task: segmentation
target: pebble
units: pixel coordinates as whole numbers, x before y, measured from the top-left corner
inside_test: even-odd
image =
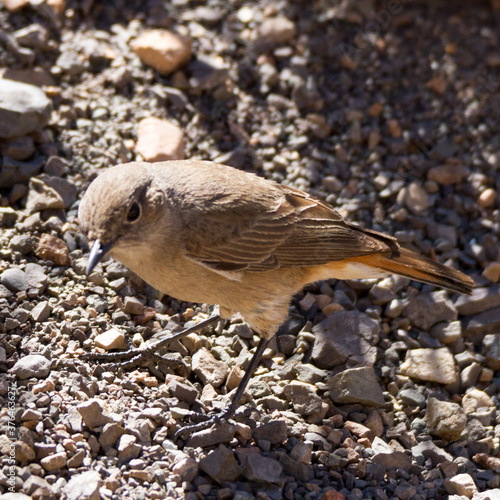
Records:
[[[128,345],[125,334],[123,332],[116,329],[112,328],[96,336],[94,340],[95,345],[102,348],[106,350],[106,351],[116,349],[127,349]]]
[[[26,255],[30,253],[34,247],[34,238],[28,235],[14,235],[9,242],[9,246],[12,250],[20,252],[22,255]]]
[[[41,259],[50,261],[59,266],[69,266],[70,264],[69,252],[68,247],[65,241],[50,234],[43,234],[40,238],[34,253]]]
[[[362,312],[356,311],[336,311],[313,328],[314,337],[314,343],[311,356],[316,366],[323,369],[330,369],[349,360],[350,363],[360,365],[373,365],[376,359],[377,351],[375,346],[378,341],[380,329],[379,323]]]
[[[228,366],[223,362],[216,359],[205,347],[195,352],[192,358],[192,369],[200,379],[204,385],[209,384],[216,388],[221,386],[226,379],[230,371]]]
[[[403,374],[417,379],[445,384],[452,384],[458,382],[458,373],[455,367],[455,361],[451,353],[447,347],[435,349],[430,348],[412,349],[407,351],[405,361],[401,364],[400,369]]]
[[[286,422],[283,420],[275,420],[270,422],[263,425],[258,426],[252,431],[252,435],[255,441],[261,440],[265,440],[269,442],[273,445],[281,444],[285,442],[288,436],[288,428]]]
[[[66,466],[67,460],[67,456],[66,452],[57,452],[59,453],[52,454],[48,456],[41,459],[39,464],[47,471],[54,471],[62,468]]]
[[[305,416],[320,412],[322,408],[322,398],[317,393],[317,389],[314,385],[295,380],[293,380],[284,387],[284,393],[289,401],[291,402],[295,411],[301,415]]]
[[[32,176],[36,175],[43,165],[43,157],[37,156],[35,155],[31,160],[21,162],[13,159],[7,156],[3,157],[3,162],[2,169],[0,173],[0,183],[5,188],[13,188],[17,185],[22,185],[27,184]],[[23,193],[20,197],[19,194],[13,193],[19,200],[25,194]],[[18,191],[23,188],[16,187]]]
[[[431,181],[437,182],[438,184],[443,185],[458,184],[464,181],[470,173],[469,169],[462,165],[458,164],[445,164],[440,166],[432,167],[427,173],[427,178]]]
[[[423,465],[427,459],[431,459],[433,467],[437,466],[437,464],[444,463],[452,463],[453,459],[453,456],[442,448],[438,447],[434,442],[429,440],[430,441],[423,441],[419,443],[411,448],[412,455],[415,460],[419,465]]]
[[[188,62],[191,56],[191,40],[187,37],[179,35],[167,30],[159,30],[147,30],[131,42],[131,46],[137,56],[146,64],[165,74],[171,73],[184,64]]]
[[[492,207],[496,202],[498,205],[498,199],[499,197],[497,192],[492,188],[486,188],[480,195],[478,199],[478,203],[481,207],[486,208]]]
[[[448,322],[439,323],[433,326],[431,330],[431,335],[442,343],[446,345],[451,344],[455,342],[461,338],[462,332],[462,325],[460,321],[454,321]]]
[[[283,16],[278,16],[265,19],[260,26],[258,30],[258,36],[257,40],[261,43],[268,44],[283,44],[292,41],[296,33],[296,28],[294,23],[289,19]]]
[[[499,283],[500,281],[500,262],[490,262],[485,268],[482,273],[483,276],[490,281],[494,283]]]
[[[495,405],[491,397],[485,392],[479,389],[473,388],[464,395],[462,399],[462,406],[466,414],[477,412],[479,408],[490,408],[495,406]]]
[[[500,327],[500,307],[496,307],[496,308],[485,311],[476,315],[468,316],[463,319],[463,329],[464,337],[471,339],[475,342],[478,342],[485,335],[498,332]]]
[[[347,369],[332,377],[328,383],[329,393],[330,398],[335,402],[341,404],[359,403],[365,405],[379,407],[384,405],[384,397],[373,368],[369,367],[354,368]]]
[[[431,434],[447,440],[451,442],[459,439],[466,426],[467,420],[465,412],[458,404],[439,400],[435,398],[430,398],[427,403],[427,409],[425,419],[428,430]]]
[[[239,477],[242,472],[242,469],[239,465],[232,450],[221,444],[219,447],[209,453],[206,457],[201,459],[199,463],[199,468],[219,483],[222,483],[226,481],[234,481]]]
[[[107,452],[110,448],[114,447],[119,438],[125,433],[125,429],[120,425],[116,423],[109,423],[104,425],[99,437],[99,442],[104,451]]]
[[[460,315],[466,316],[480,313],[493,308],[500,307],[500,285],[494,285],[489,287],[479,287],[474,289],[471,295],[460,295],[455,302],[455,307]]]
[[[236,430],[235,426],[227,423],[222,423],[214,427],[193,433],[186,443],[187,446],[195,448],[198,447],[202,447],[202,448],[222,443],[226,443],[231,441],[235,434]]]
[[[36,86],[2,78],[0,81],[0,138],[9,138],[20,137],[40,129],[46,125],[49,119],[52,106],[51,102],[40,88]]]
[[[91,399],[82,403],[81,403],[76,407],[82,418],[85,425],[91,429],[102,426],[109,423],[112,423],[114,420],[110,415],[106,413],[104,409],[100,400],[96,399]]]
[[[103,482],[100,475],[97,471],[87,471],[80,474],[72,475],[68,482],[64,487],[63,490],[66,496],[67,500],[99,500],[102,498],[99,492]]]
[[[421,408],[425,407],[425,396],[418,391],[413,389],[406,389],[400,391],[398,395],[401,400],[405,405],[412,406],[417,406]]]
[[[64,201],[57,191],[49,186],[41,180],[36,178],[31,178],[29,182],[27,199],[26,204],[26,209],[28,213],[39,212],[43,210],[52,209],[57,210],[64,209]]]
[[[51,305],[46,301],[41,301],[30,311],[30,315],[34,321],[38,322],[42,322],[48,319],[52,311]]]
[[[1,149],[3,154],[15,160],[20,161],[26,160],[32,156],[35,152],[35,147],[33,138],[30,136],[23,136],[21,137],[16,137],[11,139],[7,142],[3,144]]]
[[[176,125],[168,121],[152,117],[148,117],[140,121],[138,125],[137,132],[138,139],[135,148],[138,153],[143,157],[145,161],[152,162],[171,160],[179,160],[184,159],[184,135],[182,130]]]
[[[447,292],[443,291],[437,291],[430,293],[422,293],[411,300],[408,306],[404,311],[404,315],[410,319],[414,325],[428,332],[435,323],[444,322],[455,321],[458,316],[456,307],[447,296]],[[421,313],[425,310],[425,314]]]
[[[500,333],[498,334],[490,334],[485,336],[483,340],[483,347],[482,352],[485,356],[485,362],[490,369],[495,370],[500,370]]]
[[[142,449],[141,445],[137,443],[137,437],[129,434],[123,434],[118,440],[116,448],[118,451],[118,456],[121,461],[127,462],[132,459],[137,458],[140,454]]]
[[[13,292],[17,292],[26,290],[29,286],[29,284],[24,271],[18,268],[11,268],[6,270],[0,275],[0,279],[3,285]]]
[[[240,457],[243,468],[243,474],[249,481],[253,481],[265,483],[280,483],[281,479],[282,467],[276,460],[266,457],[258,453],[248,453]]]
[[[44,356],[37,354],[30,354],[19,359],[10,370],[13,373],[21,380],[31,378],[43,378],[47,377],[51,369],[51,361]]]
[[[69,209],[73,204],[76,200],[78,191],[77,186],[68,180],[54,175],[48,175],[44,173],[38,175],[37,178],[56,191],[62,198],[65,209]]]
[[[455,476],[444,480],[444,486],[446,490],[449,494],[454,494],[466,496],[468,498],[472,498],[478,491],[474,480],[470,474],[464,474],[459,474]]]
[[[409,186],[403,188],[398,195],[398,201],[403,204],[413,213],[417,215],[427,210],[431,205],[428,193],[417,183],[413,182],[408,185]]]
[[[412,464],[411,462],[411,458],[403,452],[395,449],[378,437],[375,437],[371,447],[374,452],[372,459],[374,463],[382,466],[385,471],[399,469],[409,470]]]

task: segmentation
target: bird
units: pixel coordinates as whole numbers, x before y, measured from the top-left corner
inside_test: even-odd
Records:
[[[133,162],[109,168],[92,181],[79,204],[78,219],[82,230],[93,243],[88,262],[88,275],[102,258],[109,254],[160,292],[183,301],[218,305],[221,318],[229,319],[238,312],[260,339],[250,364],[230,403],[220,415],[207,420],[207,425],[221,418],[227,419],[233,414],[267,346],[287,317],[292,297],[310,283],[328,279],[374,279],[394,274],[456,292],[470,294],[475,285],[472,279],[461,272],[401,246],[394,237],[355,224],[346,220],[330,205],[305,192],[232,167],[208,161],[190,159],[156,162]],[[203,423],[184,427],[189,431],[201,428]]]

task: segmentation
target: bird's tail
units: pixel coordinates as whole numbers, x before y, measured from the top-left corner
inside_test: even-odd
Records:
[[[358,259],[364,263],[378,268],[389,273],[397,274],[410,279],[452,290],[460,293],[471,294],[472,290],[475,286],[474,281],[462,272],[441,264],[426,257],[409,250],[403,248],[399,248],[399,252],[392,255],[376,254],[353,258],[354,261]]]

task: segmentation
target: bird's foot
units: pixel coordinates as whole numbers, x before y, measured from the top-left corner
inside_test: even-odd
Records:
[[[187,368],[178,353],[169,353],[163,356],[158,355],[157,351],[173,342],[182,338],[193,332],[199,331],[208,326],[219,321],[221,317],[214,315],[197,324],[183,330],[177,333],[173,333],[169,331],[162,331],[155,335],[151,341],[147,342],[139,348],[135,348],[130,346],[128,350],[122,352],[104,353],[83,353],[82,358],[87,360],[107,363],[109,369],[114,369],[118,368],[127,369],[133,368],[143,364],[155,361],[159,363],[165,363],[173,368],[183,368],[187,373]]]
[[[230,404],[220,412],[211,412],[208,414],[201,414],[191,415],[198,419],[202,419],[202,421],[194,424],[190,424],[182,427],[176,432],[173,439],[175,441],[179,439],[183,439],[196,432],[207,429],[215,425],[220,425],[233,416],[235,409],[233,404]]]

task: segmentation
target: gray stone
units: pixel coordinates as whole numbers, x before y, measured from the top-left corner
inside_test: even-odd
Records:
[[[77,475],[73,475],[65,486],[63,490],[68,500],[100,500],[99,488],[102,486],[102,480],[100,474],[95,471],[87,471]]]
[[[46,174],[42,174],[37,177],[48,186],[57,192],[61,197],[63,201],[64,207],[66,209],[70,208],[76,200],[78,191],[76,186],[71,182],[64,178],[56,176],[51,176]]]
[[[345,370],[331,378],[328,383],[329,393],[330,398],[335,402],[341,404],[359,403],[365,405],[379,407],[384,405],[384,397],[376,376],[375,372],[372,367],[359,367]]]
[[[99,437],[99,442],[101,446],[105,452],[109,449],[113,447],[121,436],[125,433],[125,429],[118,424],[114,423],[107,423],[103,428]]]
[[[46,125],[49,119],[52,105],[50,100],[40,88],[36,86],[5,79],[0,79],[0,138],[6,138],[19,137],[28,134],[41,128]]]
[[[30,286],[24,272],[18,268],[12,268],[6,270],[0,275],[0,279],[3,285],[13,292],[17,292],[26,290]]]
[[[425,419],[428,430],[431,434],[450,441],[455,441],[459,439],[466,426],[467,420],[465,412],[458,404],[449,402],[441,401],[435,398],[430,398],[427,403],[427,409]]]
[[[288,435],[288,431],[286,422],[282,420],[276,420],[257,427],[252,431],[252,436],[256,441],[260,440],[264,440],[269,441],[272,445],[281,444],[287,439]]]
[[[399,397],[404,404],[410,406],[418,406],[422,408],[425,406],[425,396],[418,391],[413,389],[406,389],[399,392]]]
[[[29,183],[28,194],[26,204],[26,209],[29,213],[38,212],[43,210],[52,209],[56,210],[65,208],[63,199],[56,190],[49,186],[41,180],[36,178],[32,178]]]
[[[423,441],[412,447],[412,454],[418,465],[423,465],[425,461],[430,458],[434,467],[436,467],[438,464],[447,461],[452,462],[454,457],[443,449],[438,447],[434,442],[429,440],[430,441]]]
[[[412,465],[410,457],[401,451],[397,451],[378,437],[375,437],[372,443],[372,448],[375,453],[372,457],[372,461],[377,464],[383,466],[385,470],[392,470],[401,468],[408,471]]]
[[[219,483],[227,481],[235,481],[241,473],[242,469],[238,464],[233,452],[228,448],[221,444],[219,447],[212,451],[204,458],[200,460],[199,468]]]
[[[314,475],[313,469],[311,464],[307,464],[294,459],[289,456],[285,453],[279,451],[279,462],[283,469],[283,474],[291,476],[298,481],[307,482],[313,479]]]
[[[500,329],[500,307],[499,307],[471,316],[465,317],[463,321],[463,333],[465,337],[474,341],[475,342],[479,342],[483,335],[497,333]]]
[[[10,371],[16,375],[21,380],[34,377],[35,378],[46,378],[50,372],[51,366],[51,361],[44,356],[37,354],[32,354],[23,357],[17,361]]]
[[[433,326],[430,333],[433,337],[440,341],[443,344],[447,345],[457,341],[461,337],[462,333],[462,325],[460,321],[453,321],[449,323],[447,322],[439,323]]]
[[[267,483],[280,483],[281,479],[282,467],[278,461],[265,457],[260,454],[252,453],[246,455],[242,458],[243,474],[248,480],[253,481]]]
[[[36,175],[43,165],[44,160],[44,156],[36,156],[28,161],[18,161],[6,156],[3,159],[3,164],[0,173],[0,185],[5,188],[9,187],[10,188],[19,185],[23,185],[27,183],[32,176]]]
[[[322,408],[322,401],[321,397],[317,395],[317,389],[314,385],[294,380],[284,387],[284,393],[296,412],[303,416],[309,415],[315,413],[320,412]]]
[[[375,346],[379,339],[379,323],[365,314],[358,311],[339,311],[334,313],[313,328],[315,339],[312,351],[312,359],[317,366],[324,369],[330,369],[347,361],[353,365],[373,365],[376,359],[377,350]]]
[[[493,308],[500,307],[500,285],[496,284],[489,287],[484,287],[476,288],[473,290],[471,295],[460,295],[455,302],[455,307],[460,315],[466,316],[480,313]]]
[[[198,396],[198,391],[192,386],[189,383],[180,381],[176,379],[172,378],[167,382],[167,386],[169,390],[171,395],[176,398],[189,404],[193,404]]]
[[[427,331],[435,324],[441,322],[447,322],[456,320],[458,315],[456,309],[444,290],[430,293],[422,293],[411,300],[409,306],[405,309],[404,314],[407,317],[418,327]]]
[[[485,336],[482,345],[483,347],[482,352],[485,356],[485,362],[488,366],[490,368],[494,370],[500,370],[500,333],[495,334],[490,334]]]
[[[22,234],[24,235],[16,235],[12,237],[9,243],[9,246],[12,250],[20,252],[23,255],[27,255],[33,250],[34,246],[34,240],[31,236]]]
[[[328,374],[327,370],[322,370],[313,365],[309,363],[297,363],[295,369],[296,375],[298,380],[304,382],[311,384],[315,384],[320,381],[324,379]]]
[[[117,444],[118,456],[121,461],[127,462],[139,456],[142,449],[141,445],[137,443],[137,437],[129,434],[123,434],[119,439]]]

